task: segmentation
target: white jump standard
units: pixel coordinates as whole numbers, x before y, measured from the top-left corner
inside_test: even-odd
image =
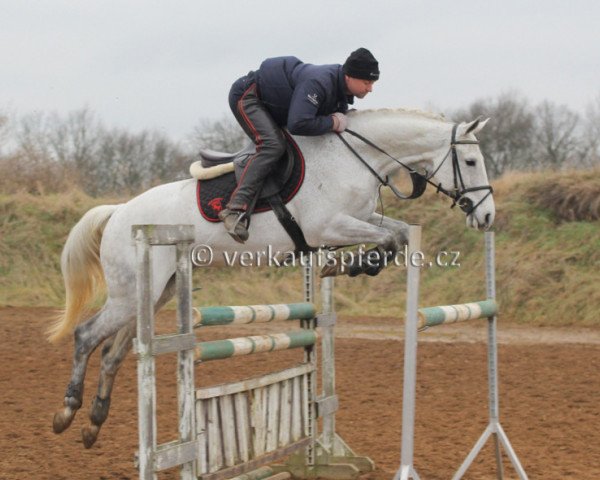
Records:
[[[408,262],[407,273],[407,292],[405,336],[401,463],[394,480],[420,480],[413,463],[416,384],[417,341],[417,330],[442,324],[484,318],[488,318],[488,377],[489,399],[489,424],[452,479],[460,480],[489,438],[493,437],[495,444],[495,453],[497,465],[497,478],[500,480],[504,478],[500,447],[503,447],[520,479],[524,480],[528,478],[499,421],[498,378],[497,357],[496,320],[497,309],[495,285],[494,232],[485,232],[485,243],[487,300],[458,305],[422,308],[418,309],[420,267]],[[408,258],[412,258],[413,252],[421,252],[421,227],[417,225],[410,225],[409,233]]]

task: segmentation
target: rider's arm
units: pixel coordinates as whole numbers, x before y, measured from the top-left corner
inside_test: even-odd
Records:
[[[298,85],[293,94],[288,114],[287,125],[290,133],[298,135],[314,136],[323,134],[332,131],[334,124],[331,115],[319,115],[318,111],[321,103],[325,101],[326,92],[323,86],[315,80],[308,80]]]

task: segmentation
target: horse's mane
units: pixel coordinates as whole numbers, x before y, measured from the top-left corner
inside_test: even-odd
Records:
[[[398,108],[393,109],[387,108],[383,108],[377,109],[354,110],[348,113],[350,115],[359,117],[377,114],[392,114],[396,115],[398,114],[403,115],[423,118],[442,121],[447,121],[442,113],[440,114],[416,109]]]

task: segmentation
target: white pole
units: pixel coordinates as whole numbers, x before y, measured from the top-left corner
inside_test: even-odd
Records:
[[[322,385],[324,398],[332,398],[335,394],[335,348],[334,325],[322,327]],[[326,277],[321,280],[321,307],[323,314],[335,315],[335,310],[333,298],[334,277]],[[322,430],[323,428],[322,440],[324,449],[332,454],[335,440],[335,413],[331,412],[323,416]]]
[[[420,265],[416,261],[419,257],[415,252],[420,252],[421,244],[421,225],[410,225],[407,258],[407,291],[406,308],[404,364],[403,395],[402,426],[401,465],[394,480],[407,480],[411,478],[418,478],[414,469],[414,431],[416,382],[417,340],[418,310]]]
[[[497,316],[488,317],[488,373],[489,395],[489,405],[490,423],[494,425],[498,424],[499,420],[499,405],[497,361],[497,343],[496,326]],[[494,232],[489,231],[485,233],[486,282],[486,291],[488,299],[496,300],[495,259],[495,253]],[[497,466],[497,479],[502,480],[504,477],[501,450],[497,431],[493,434],[494,442],[494,447]]]

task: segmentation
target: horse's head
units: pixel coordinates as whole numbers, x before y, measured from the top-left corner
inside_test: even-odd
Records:
[[[467,215],[467,226],[478,229],[489,229],[493,223],[495,215],[495,206],[492,194],[492,188],[489,184],[483,156],[475,136],[485,125],[489,119],[483,120],[479,118],[471,122],[455,124],[452,129],[450,140],[450,146],[445,156],[438,158],[434,161],[432,177],[439,186],[439,190],[454,199],[454,205],[458,205]]]

